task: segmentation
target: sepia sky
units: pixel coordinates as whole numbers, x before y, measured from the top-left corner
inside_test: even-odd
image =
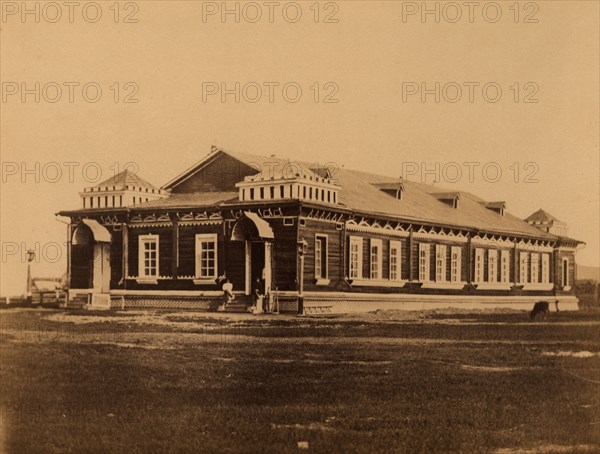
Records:
[[[2,2],[0,33],[1,120],[1,295],[10,295],[24,291],[26,267],[20,253],[31,247],[43,257],[31,267],[33,276],[60,276],[66,269],[66,227],[53,216],[60,210],[80,207],[78,192],[133,162],[142,177],[160,186],[206,155],[212,144],[235,150],[340,166],[432,183],[437,172],[442,186],[472,192],[489,201],[505,200],[509,212],[524,218],[541,207],[570,225],[569,235],[588,243],[578,254],[579,264],[599,266],[599,228],[599,2],[571,1],[505,2],[479,2],[472,12],[461,2],[427,2],[432,13],[421,16],[421,2],[382,1],[276,2],[271,12],[264,2],[227,2],[227,8],[240,13],[221,16],[222,2],[174,1],[120,2],[83,2],[71,12],[64,3],[26,2],[32,12],[22,15],[22,2]],[[231,90],[222,100],[221,88]]]

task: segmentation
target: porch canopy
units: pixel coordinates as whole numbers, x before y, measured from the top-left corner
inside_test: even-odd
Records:
[[[91,233],[93,240],[97,243],[111,243],[111,235],[109,231],[103,226],[95,220],[91,219],[82,219],[82,224],[86,226]],[[84,244],[89,244],[89,237],[87,232],[82,231],[82,225],[80,224],[76,229],[73,235],[73,245]]]
[[[269,240],[274,239],[274,233],[269,223],[253,212],[245,211],[244,216],[237,221],[232,230],[231,239],[235,241],[251,239],[264,239]]]

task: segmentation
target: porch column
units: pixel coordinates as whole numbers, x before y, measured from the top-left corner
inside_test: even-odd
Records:
[[[408,238],[407,251],[408,266],[409,274],[409,281],[413,281],[414,272],[413,257],[413,232],[411,227]]]
[[[245,243],[245,295],[251,295],[251,289],[252,285],[251,280],[251,245],[250,241],[246,240]]]
[[[176,280],[178,276],[179,254],[179,238],[178,221],[174,215],[171,223],[173,223],[172,238],[172,278]]]
[[[264,278],[265,288],[265,293],[270,292],[272,284],[272,243],[269,241],[265,241],[264,244],[265,268],[265,274]]]
[[[472,250],[472,242],[471,235],[469,235],[467,239],[467,283],[471,284],[472,280],[472,268],[473,270],[472,263],[472,259],[473,255]]]
[[[123,222],[122,225],[122,270],[123,288],[126,289],[126,286],[128,274],[128,230],[127,223]]]
[[[73,228],[73,224],[70,223],[67,227],[68,240],[67,241],[67,287],[71,289],[72,261],[72,237],[74,229]]]

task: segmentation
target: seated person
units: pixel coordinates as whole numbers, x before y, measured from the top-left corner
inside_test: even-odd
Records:
[[[225,278],[225,282],[222,287],[222,289],[224,293],[225,298],[225,302],[226,304],[230,302],[234,299],[233,289],[233,285],[228,278]]]

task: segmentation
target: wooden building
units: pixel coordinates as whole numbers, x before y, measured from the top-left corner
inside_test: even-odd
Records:
[[[218,278],[224,275],[232,282],[237,301],[248,301],[258,279],[281,311],[313,313],[362,311],[397,308],[414,309],[448,307],[480,308],[491,307],[530,308],[534,300],[560,301],[560,310],[578,309],[573,289],[576,276],[575,251],[582,243],[566,236],[566,225],[540,209],[525,221],[509,214],[503,201],[485,201],[465,191],[451,192],[429,185],[344,169],[329,169],[286,159],[226,151],[214,147],[206,157],[159,189],[137,176],[126,172],[81,193],[82,209],[58,213],[71,219],[68,269],[70,298],[86,295],[93,307],[132,307],[216,309],[224,298]]]

